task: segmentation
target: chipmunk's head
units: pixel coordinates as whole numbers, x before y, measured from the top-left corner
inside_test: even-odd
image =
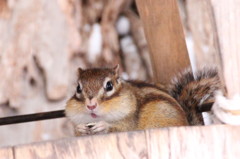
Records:
[[[80,68],[78,70],[78,85],[76,86],[76,90],[75,97],[80,101],[85,103],[87,109],[92,110],[94,110],[99,105],[101,100],[108,99],[115,95],[118,91],[121,85],[121,81],[120,80],[118,70],[119,72],[119,65],[118,65],[113,68],[104,68],[88,69],[84,70]]]
[[[75,95],[68,101],[66,109],[66,115],[73,117],[72,120],[74,120],[74,115],[76,116],[76,120],[84,122],[92,122],[100,120],[117,120],[123,117],[128,110],[125,109],[122,105],[131,97],[126,97],[120,93],[123,86],[120,78],[119,77],[119,64],[113,68],[102,68],[88,69],[84,70],[80,68],[78,70],[78,79],[76,87]]]

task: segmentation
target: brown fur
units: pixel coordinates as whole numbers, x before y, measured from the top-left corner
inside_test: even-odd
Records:
[[[217,70],[215,69],[206,69],[205,67],[205,69],[198,71],[194,77],[191,71],[189,71],[179,74],[169,87],[169,92],[179,103],[182,107],[186,113],[187,117],[188,120],[191,125],[203,125],[203,118],[201,113],[197,110],[200,109],[201,105],[208,102],[209,101],[214,101],[214,95],[217,90],[223,90],[223,88],[220,81]]]
[[[121,131],[137,130],[141,129],[174,126],[188,125],[185,113],[181,107],[175,99],[169,95],[166,91],[159,87],[154,85],[142,82],[126,81],[119,81],[117,71],[113,69],[91,69],[85,70],[79,69],[79,80],[83,86],[80,98],[75,95],[67,102],[66,111],[66,116],[76,125],[83,123],[94,122],[101,120],[103,120],[111,125],[108,132]],[[98,101],[98,109],[95,111],[99,118],[93,119],[91,118],[84,102],[83,98],[89,98],[89,96],[94,96]],[[103,91],[103,83],[106,78],[110,78],[114,86],[114,92],[109,96],[106,91]],[[78,132],[77,135],[81,135]]]

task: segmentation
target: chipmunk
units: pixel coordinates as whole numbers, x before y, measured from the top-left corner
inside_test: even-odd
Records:
[[[96,68],[84,70],[80,68],[78,70],[78,83],[76,87],[76,92],[71,99],[68,100],[65,111],[66,116],[71,120],[75,127],[75,132],[77,136],[91,134],[125,131],[136,130],[140,130],[150,128],[156,128],[174,126],[183,126],[197,124],[202,124],[201,114],[196,111],[197,106],[203,101],[213,97],[213,92],[217,89],[219,89],[218,82],[216,87],[211,88],[211,83],[218,79],[217,74],[203,74],[196,79],[195,81],[192,74],[188,73],[184,74],[172,83],[169,90],[165,89],[156,85],[138,81],[125,81],[119,77],[119,64],[115,68]],[[185,79],[186,76],[189,79]],[[200,86],[195,86],[195,84]]]

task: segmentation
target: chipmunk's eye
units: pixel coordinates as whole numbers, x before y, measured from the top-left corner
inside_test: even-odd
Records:
[[[110,81],[109,80],[106,84],[106,88],[105,86],[106,91],[111,91],[113,88],[113,83]]]
[[[77,93],[79,93],[79,95],[82,91],[82,90],[80,86],[79,84],[76,89]]]

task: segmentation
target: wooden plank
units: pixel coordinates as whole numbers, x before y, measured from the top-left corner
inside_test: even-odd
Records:
[[[30,159],[34,158],[39,159],[39,158],[43,159],[54,158],[56,157],[54,150],[54,149],[51,142],[42,142],[44,143],[33,144],[18,146],[14,147],[15,157],[15,159],[26,158]]]
[[[0,149],[0,159],[14,159],[13,149],[10,147],[6,148],[4,148]]]
[[[222,58],[223,64],[223,70],[224,78],[228,94],[228,97],[231,98],[235,95],[240,93],[240,52],[239,54],[240,46],[240,23],[238,19],[240,15],[240,1],[238,0],[227,0],[229,1],[221,0],[209,0],[214,13],[215,18],[215,22],[219,40],[220,46],[220,51],[219,53]]]
[[[204,66],[220,66],[221,64],[219,53],[220,51],[216,28],[214,21],[214,16],[213,11],[211,5],[209,5],[209,0],[187,0],[186,3],[187,20],[187,25],[191,34],[193,40],[195,60],[196,65],[197,69],[201,69]]]
[[[170,152],[171,154],[169,147],[169,130],[167,129],[161,129],[161,131],[160,131],[157,129],[146,130],[146,136],[147,140],[148,150],[149,158],[152,159],[160,159],[158,158],[166,159],[170,159]]]
[[[89,136],[76,138],[72,138],[67,140],[63,140],[52,142],[46,142],[29,145],[17,146],[15,147],[15,151],[16,159],[25,158],[31,159],[35,159],[39,158],[44,159],[58,158],[65,159],[72,159],[76,158],[77,159],[82,158],[86,159],[99,158],[107,159],[118,158],[129,158],[133,159],[138,158],[147,158],[147,148],[146,143],[145,134],[142,130],[142,132],[135,132],[112,134],[107,135]]]
[[[223,159],[230,158],[232,159],[239,158],[240,154],[239,148],[240,146],[240,127],[236,126],[222,125],[213,125],[215,126],[183,127],[178,127],[131,132],[115,133],[104,135],[98,135],[72,138],[55,141],[51,141],[39,143],[17,146],[14,149],[16,159],[22,158],[35,159],[41,158],[42,159],[58,158],[65,159],[77,159],[82,158],[86,159],[101,158],[107,159],[118,158],[129,158],[133,159],[138,158],[157,158],[182,159],[182,158],[186,159],[199,158],[210,159],[214,158]]]
[[[177,128],[164,129],[160,131],[158,129],[154,130],[149,130],[147,134],[147,140],[149,147],[149,158],[156,158],[183,159],[181,158],[188,159],[193,159],[191,158],[200,159],[210,159],[214,158],[223,159],[230,158],[232,159],[237,158],[240,154],[239,148],[240,144],[240,136],[238,135],[240,132],[240,127],[223,125],[216,126],[194,127],[181,127]]]
[[[176,0],[137,0],[137,5],[143,24],[150,52],[155,80],[155,81],[160,82],[164,84],[168,83],[172,76],[186,68],[190,66],[190,64],[185,42],[185,39],[177,7]]]
[[[196,127],[192,129],[191,127],[187,127],[178,129],[172,129],[169,134],[171,157],[177,159],[193,159],[191,158],[200,159],[211,159],[215,158],[220,159],[224,159],[226,158],[224,153],[225,153],[224,149],[226,148],[225,145],[224,141],[226,140],[226,134],[229,134],[230,138],[232,134],[228,131],[226,127],[210,126],[212,127]],[[227,133],[225,134],[226,129]]]
[[[145,134],[142,130],[142,132],[135,132],[123,133],[107,135],[100,137],[102,138],[95,137],[97,138],[91,138],[93,139],[94,151],[94,158],[100,158],[109,159],[116,158],[129,158],[134,159],[143,158],[147,158],[147,150]]]

